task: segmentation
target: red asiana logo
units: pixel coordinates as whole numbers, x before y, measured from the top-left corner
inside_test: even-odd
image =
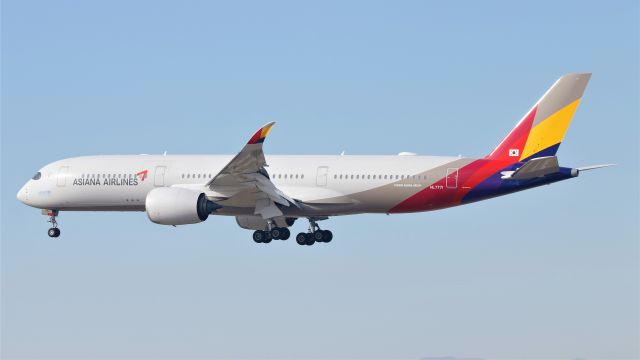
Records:
[[[148,170],[144,170],[135,174],[137,175],[135,176],[140,176],[142,182],[143,181],[146,179],[146,178],[148,174]]]

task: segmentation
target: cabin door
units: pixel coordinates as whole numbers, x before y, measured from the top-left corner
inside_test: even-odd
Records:
[[[154,186],[159,187],[165,186],[165,182],[166,166],[157,166],[155,170],[154,182]]]
[[[449,168],[447,169],[446,182],[446,187],[450,189],[454,189],[458,187],[458,168]]]
[[[316,185],[319,186],[325,186],[327,185],[328,167],[326,166],[321,166],[317,168]]]
[[[57,178],[57,186],[60,187],[64,187],[66,184],[66,180],[68,175],[69,167],[67,166],[63,166],[61,167],[60,167]]]

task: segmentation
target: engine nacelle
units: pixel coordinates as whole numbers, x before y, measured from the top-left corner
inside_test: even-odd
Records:
[[[201,222],[207,219],[209,214],[220,206],[208,200],[204,193],[193,190],[173,187],[160,187],[152,190],[147,194],[145,205],[147,214],[150,220],[155,223],[167,225],[178,225],[193,224]]]
[[[259,216],[237,216],[236,219],[237,224],[242,228],[250,230],[265,230],[267,227],[267,221]],[[278,227],[289,227],[293,225],[296,219],[297,218],[291,218],[279,217],[274,219],[275,225]]]

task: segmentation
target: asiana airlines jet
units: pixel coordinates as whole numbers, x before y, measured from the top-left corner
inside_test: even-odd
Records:
[[[43,167],[18,191],[17,198],[23,203],[42,210],[52,226],[48,231],[49,237],[59,237],[60,231],[56,218],[61,211],[145,211],[153,223],[176,226],[202,222],[212,215],[234,216],[239,227],[253,230],[253,240],[258,243],[269,243],[274,239],[285,240],[290,237],[290,228],[297,219],[308,219],[308,231],[297,234],[296,241],[301,245],[330,242],[333,237],[332,231],[320,229],[318,222],[336,216],[370,213],[392,214],[431,211],[471,203],[576,177],[583,171],[609,165],[598,165],[579,168],[561,167],[555,155],[586,88],[590,73],[564,75],[542,96],[507,135],[488,155],[477,159],[452,156],[419,156],[412,153],[402,153],[391,156],[337,156],[264,155],[263,144],[274,123],[269,123],[257,131],[237,155],[125,155],[76,157],[53,162]]]

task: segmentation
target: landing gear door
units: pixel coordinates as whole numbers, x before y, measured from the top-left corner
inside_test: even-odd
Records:
[[[316,185],[319,186],[325,186],[327,185],[328,167],[324,166],[322,166],[317,168]]]
[[[458,187],[458,168],[449,168],[447,169],[446,182],[446,187],[450,189],[454,189]]]
[[[60,187],[64,187],[66,184],[66,179],[68,175],[69,167],[67,166],[63,166],[61,167],[60,167],[57,178],[57,186]]]
[[[154,182],[154,186],[159,187],[165,186],[165,184],[166,166],[157,166],[155,169]]]

